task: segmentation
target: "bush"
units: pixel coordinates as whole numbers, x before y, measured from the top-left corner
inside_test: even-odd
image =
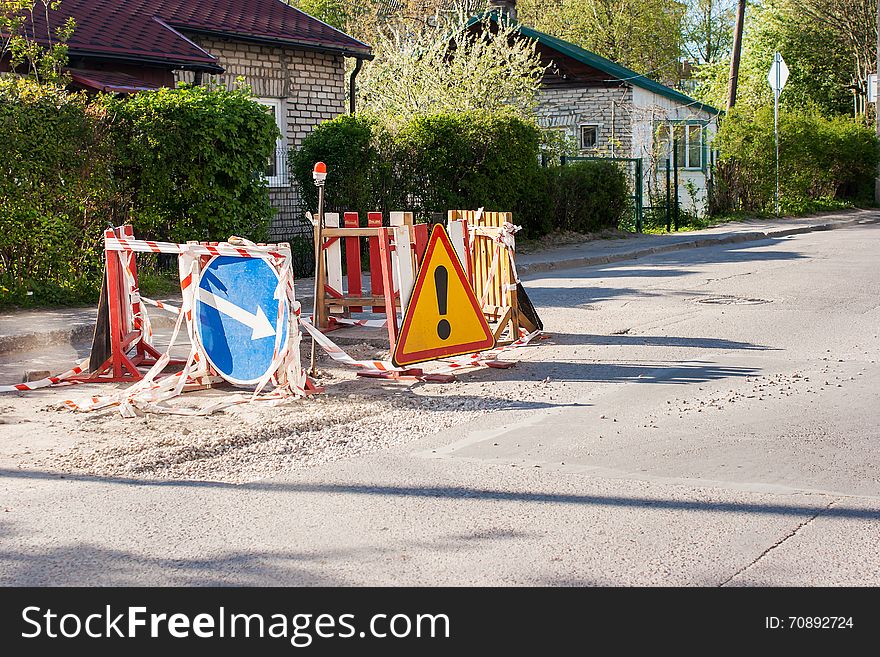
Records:
[[[111,146],[100,114],[92,111],[84,94],[67,94],[63,89],[39,85],[25,79],[8,77],[0,79],[0,190],[0,304],[56,303],[88,300],[93,297],[102,273],[101,238],[114,198],[114,183],[109,175]]]
[[[96,300],[103,270],[102,229],[132,221],[138,236],[176,241],[226,239],[232,234],[263,240],[273,212],[261,174],[274,149],[277,130],[274,120],[243,91],[210,90],[203,88],[165,89],[124,98],[104,97],[93,99],[17,77],[0,78],[0,228],[0,305],[83,302]]]
[[[841,205],[841,200],[856,203],[870,202],[878,160],[878,143],[874,131],[851,119],[843,117],[826,118],[816,111],[802,111],[795,112],[781,111],[779,119],[780,179],[780,203],[782,211],[795,212]],[[715,143],[720,152],[711,202],[713,213],[744,211],[749,212],[773,212],[776,175],[773,117],[772,107],[752,113],[731,113],[721,124]]]
[[[137,234],[174,241],[227,239],[232,233],[258,240],[265,239],[270,219],[274,214],[261,173],[274,153],[278,131],[274,119],[258,104],[252,101],[248,90],[226,90],[194,86],[143,92],[127,98],[106,97],[102,100],[116,141],[117,175],[130,189],[131,219]]]
[[[597,232],[607,229],[617,229],[630,209],[629,198],[630,193],[625,172],[619,164],[612,161],[590,160],[548,169],[554,228],[584,233]]]
[[[328,173],[325,186],[325,209],[329,211],[368,211],[381,209],[386,195],[381,194],[382,188],[381,180],[387,173],[383,172],[383,160],[378,151],[381,140],[381,127],[376,121],[362,116],[342,115],[334,119],[320,124],[304,140],[300,149],[292,152],[289,159],[292,173],[300,188],[305,207],[313,209],[317,208],[317,191],[312,178],[313,165],[322,160],[327,166]]]
[[[518,213],[535,179],[534,172],[538,168],[541,133],[535,124],[509,113],[492,113],[480,111],[472,111],[456,114],[446,113],[427,116],[417,116],[395,136],[395,155],[402,166],[398,171],[400,181],[422,215],[454,208],[474,208],[482,206],[489,210],[511,210]]]
[[[484,207],[488,210],[511,211],[532,236],[543,234],[548,229],[547,214],[546,175],[539,166],[541,132],[535,124],[512,114],[472,111],[455,114],[418,115],[394,131],[375,118],[342,116],[318,126],[304,141],[299,151],[291,157],[293,175],[301,186],[308,207],[315,209],[316,199],[311,173],[315,161],[323,161],[329,166],[325,202],[327,210],[372,211],[411,210],[424,222],[434,213],[445,213],[448,209]]]

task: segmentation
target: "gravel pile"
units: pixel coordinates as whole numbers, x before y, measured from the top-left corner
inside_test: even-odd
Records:
[[[308,467],[399,444],[465,422],[481,414],[511,405],[508,398],[496,396],[481,397],[461,393],[462,383],[435,385],[412,389],[404,385],[360,380],[350,381],[351,374],[322,370],[322,383],[329,384],[330,393],[274,405],[260,403],[236,406],[209,417],[194,417],[148,415],[135,419],[123,419],[114,408],[99,414],[82,415],[75,430],[77,440],[71,449],[46,456],[36,463],[40,468],[80,475],[141,479],[198,480],[242,483],[298,468]],[[477,382],[463,385],[485,395],[488,384]],[[359,392],[345,392],[356,386]]]

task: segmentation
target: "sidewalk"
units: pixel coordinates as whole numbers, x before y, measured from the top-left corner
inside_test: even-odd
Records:
[[[519,255],[516,260],[518,273],[525,277],[547,271],[624,261],[677,250],[782,237],[787,235],[840,228],[862,223],[880,223],[880,210],[854,210],[804,218],[737,222],[699,231],[654,235],[640,235],[629,238],[599,240]],[[94,307],[80,308],[59,308],[23,311],[0,312],[0,356],[58,345],[81,345],[91,340],[96,312]],[[298,279],[297,295],[306,311],[310,310],[312,279]],[[162,312],[151,312],[150,316],[157,329],[174,321]],[[164,299],[174,304],[174,299]]]
[[[848,227],[856,224],[880,222],[880,211],[870,210],[852,210],[839,213],[832,213],[809,217],[774,220],[757,220],[727,223],[716,227],[698,231],[652,235],[637,235],[629,238],[597,240],[576,245],[565,246],[517,256],[517,270],[521,277],[553,270],[597,265],[640,258],[656,254],[685,249],[782,237],[789,235]]]

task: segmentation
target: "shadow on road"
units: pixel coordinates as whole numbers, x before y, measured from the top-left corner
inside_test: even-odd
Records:
[[[711,350],[777,350],[777,348],[752,343],[715,338],[699,337],[656,336],[623,334],[603,335],[565,333],[555,332],[550,332],[552,344],[567,345],[649,346],[695,348]]]
[[[356,495],[397,498],[424,498],[472,501],[492,501],[577,505],[652,510],[672,510],[692,512],[737,513],[778,516],[816,516],[880,521],[880,502],[876,508],[862,508],[835,503],[828,507],[831,495],[817,496],[815,504],[787,504],[756,502],[726,502],[701,499],[675,499],[504,490],[463,486],[423,486],[329,483],[324,484],[271,481],[260,481],[242,484],[202,481],[175,481],[108,478],[85,475],[66,475],[44,471],[0,469],[0,479],[66,480],[100,484],[115,484],[150,487],[225,489],[231,491],[251,491],[296,494],[339,495]]]
[[[559,361],[521,361],[517,366],[521,378],[526,380],[549,375],[552,380],[557,381],[612,383],[642,383],[685,384],[701,383],[725,378],[755,376],[760,372],[760,368],[748,367],[726,366],[700,361],[660,363],[654,362],[606,363]]]

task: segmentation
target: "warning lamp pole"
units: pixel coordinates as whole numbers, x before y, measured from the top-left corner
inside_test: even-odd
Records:
[[[319,290],[323,283],[321,275],[324,269],[320,266],[323,253],[324,199],[324,186],[327,175],[325,162],[316,162],[313,171],[313,179],[318,191],[318,210],[315,225],[315,273],[312,321],[314,327],[318,329],[320,320],[318,307],[319,299]],[[313,336],[311,345],[310,376],[316,376],[316,342]]]

